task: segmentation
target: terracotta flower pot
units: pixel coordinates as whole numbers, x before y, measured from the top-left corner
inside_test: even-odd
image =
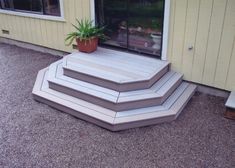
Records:
[[[92,38],[88,40],[80,40],[78,37],[76,40],[78,48],[79,51],[82,52],[90,53],[95,51],[97,48],[98,42],[98,38],[96,37],[94,38]]]

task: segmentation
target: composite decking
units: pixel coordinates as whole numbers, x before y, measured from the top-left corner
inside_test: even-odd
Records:
[[[231,93],[226,103],[226,107],[230,108],[235,109],[235,92],[234,91],[232,92]]]
[[[119,91],[127,91],[131,90],[148,88],[155,83],[155,81],[159,79],[168,71],[169,65],[168,61],[161,61],[157,59],[149,58],[137,55],[101,48],[100,47],[97,51],[91,54],[81,53],[77,54],[77,53],[72,54],[68,57],[65,57],[63,62],[64,74],[71,77],[108,88]]]
[[[39,72],[33,91],[33,94],[36,100],[43,102],[60,110],[66,112],[84,120],[94,123],[109,130],[116,131],[135,127],[144,126],[169,121],[176,119],[195,91],[196,86],[182,81],[183,74],[178,73],[170,70],[168,62],[146,57],[136,55],[107,49],[100,48],[92,54],[78,53],[80,52],[73,53],[54,63]]]

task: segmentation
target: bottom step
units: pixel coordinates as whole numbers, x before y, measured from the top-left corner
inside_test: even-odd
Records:
[[[47,81],[48,69],[42,69],[38,74],[37,79],[34,86],[33,91],[34,98],[39,101],[49,105],[64,112],[68,113],[79,118],[93,123],[109,130],[114,131],[124,130],[125,129],[150,125],[159,123],[172,121],[176,119],[194,93],[196,89],[195,85],[184,82],[177,88],[174,92],[162,105],[125,111],[121,111],[117,112],[102,107],[68,95],[59,92],[54,90],[50,89]]]

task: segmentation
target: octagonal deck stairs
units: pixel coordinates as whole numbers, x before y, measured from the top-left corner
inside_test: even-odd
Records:
[[[79,118],[93,123],[110,130],[115,131],[131,128],[145,126],[159,123],[172,121],[176,119],[187,103],[195,92],[196,86],[182,81],[183,74],[178,73],[170,70],[170,66],[168,62],[146,57],[136,55],[102,48],[98,48],[97,51],[91,54],[79,53],[80,52],[73,53],[54,63],[39,72],[33,90],[33,95],[35,99]]]

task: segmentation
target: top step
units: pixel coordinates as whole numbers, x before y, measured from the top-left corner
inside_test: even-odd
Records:
[[[146,89],[150,87],[168,71],[169,67],[169,62],[151,58],[147,57],[144,57],[128,53],[101,48],[98,48],[98,50],[90,54],[78,52],[73,53],[65,57],[63,63],[64,75],[77,79],[91,83],[114,90],[119,91],[128,91],[142,89]]]

